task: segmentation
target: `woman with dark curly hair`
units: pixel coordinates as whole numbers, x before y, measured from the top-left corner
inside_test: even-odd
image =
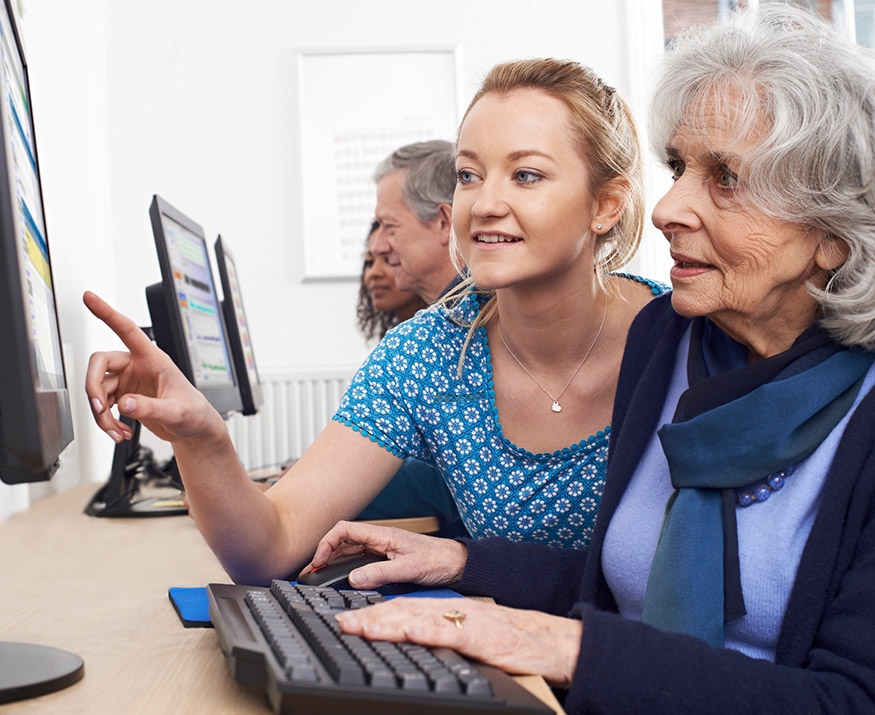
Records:
[[[389,263],[386,256],[377,254],[372,251],[372,243],[379,223],[375,220],[371,225],[366,244],[366,251],[363,263],[357,307],[357,319],[359,329],[368,342],[381,339],[388,329],[413,316],[418,310],[427,307],[427,303],[414,292],[400,290],[396,287],[393,268]]]

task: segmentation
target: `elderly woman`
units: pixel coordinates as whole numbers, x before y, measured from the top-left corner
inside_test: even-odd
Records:
[[[853,713],[875,712],[875,367],[875,63],[816,18],[799,11],[771,6],[685,38],[667,55],[655,93],[651,136],[672,172],[673,186],[654,209],[653,220],[671,245],[673,292],[644,307],[631,329],[616,397],[609,471],[595,533],[588,553],[503,541],[455,542],[340,523],[321,543],[312,564],[365,547],[390,559],[355,570],[349,580],[358,588],[401,579],[452,586],[463,593],[493,595],[500,604],[402,599],[340,617],[343,629],[375,638],[445,645],[513,672],[538,673],[567,691],[568,712]]]

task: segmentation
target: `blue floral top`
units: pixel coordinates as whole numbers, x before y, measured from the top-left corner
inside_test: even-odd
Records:
[[[417,457],[440,470],[458,506],[461,517],[473,538],[499,536],[515,541],[534,541],[558,547],[582,549],[588,546],[603,489],[607,460],[610,426],[583,441],[553,453],[530,453],[504,438],[495,405],[491,358],[484,328],[477,328],[467,348],[460,377],[456,366],[469,328],[486,298],[472,293],[450,308],[435,305],[389,331],[355,375],[333,419],[347,425],[400,457]],[[655,295],[666,291],[663,285],[633,276],[626,277],[649,284]]]

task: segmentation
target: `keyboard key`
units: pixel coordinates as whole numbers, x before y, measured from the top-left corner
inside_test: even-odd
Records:
[[[428,680],[424,674],[414,669],[398,672],[397,673],[400,683],[403,690],[412,690],[425,691],[430,690]]]
[[[288,678],[293,681],[300,682],[307,682],[314,683],[319,681],[318,675],[315,666],[311,663],[303,663],[301,664],[296,664],[287,669],[286,673]]]

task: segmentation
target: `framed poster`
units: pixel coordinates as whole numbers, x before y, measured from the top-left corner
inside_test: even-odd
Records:
[[[417,49],[388,49],[301,51],[298,57],[300,103],[301,173],[305,279],[357,279],[360,274],[365,241],[373,218],[377,190],[372,176],[378,163],[401,145],[429,139],[454,140],[459,119],[458,74],[458,53],[455,48]]]

